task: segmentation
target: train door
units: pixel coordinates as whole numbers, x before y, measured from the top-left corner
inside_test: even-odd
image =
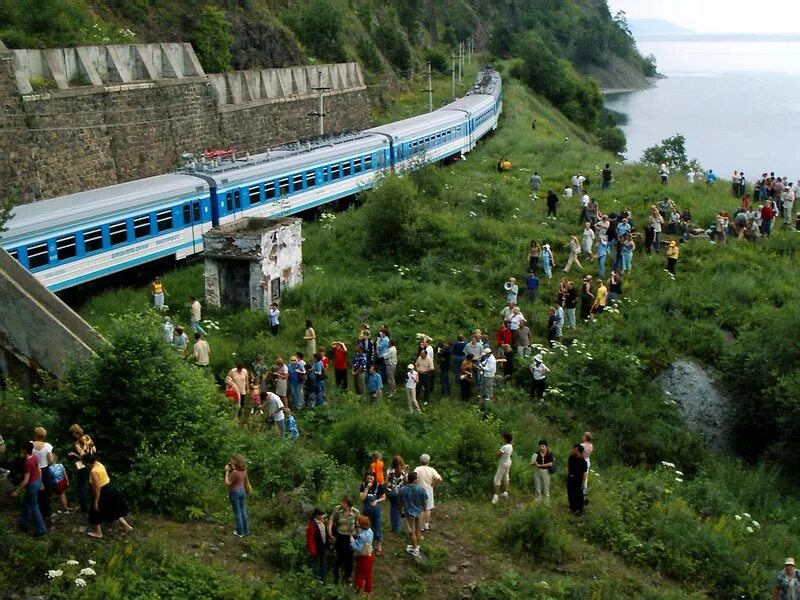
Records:
[[[184,203],[182,208],[184,227],[190,231],[192,242],[192,254],[202,251],[203,245],[203,215],[201,207],[201,202],[199,199]]]

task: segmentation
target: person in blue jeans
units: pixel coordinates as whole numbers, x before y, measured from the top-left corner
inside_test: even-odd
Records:
[[[21,448],[20,454],[24,460],[23,470],[24,476],[20,486],[12,494],[13,498],[24,491],[23,505],[19,524],[23,531],[27,531],[32,516],[36,527],[36,537],[44,535],[48,532],[38,505],[38,494],[42,485],[42,476],[38,460],[33,454],[33,442],[26,442]]]
[[[392,465],[386,474],[386,481],[387,495],[389,499],[391,508],[390,512],[391,526],[394,533],[401,534],[403,530],[402,515],[399,500],[399,493],[406,481],[408,474],[408,470],[403,459],[400,455],[395,455],[392,459]]]
[[[382,543],[383,539],[382,528],[382,514],[381,505],[386,499],[384,485],[377,483],[375,472],[369,471],[365,473],[363,484],[362,482],[359,495],[362,502],[362,509],[361,514],[368,517],[370,522],[370,526],[373,532],[375,542],[374,546],[376,555],[382,554]]]
[[[233,533],[238,537],[244,537],[249,535],[250,531],[248,517],[246,509],[246,495],[252,491],[247,472],[247,464],[245,458],[241,455],[236,454],[231,457],[230,463],[225,466],[225,483],[228,487],[229,497],[232,507],[236,524],[236,528]]]
[[[304,366],[300,364],[296,355],[291,357],[288,367],[288,379],[292,408],[298,410],[304,408],[304,401],[302,391],[302,382],[305,377],[305,370]]]

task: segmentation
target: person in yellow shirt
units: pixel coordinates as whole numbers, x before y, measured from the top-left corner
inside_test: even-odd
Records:
[[[667,250],[667,269],[670,273],[675,274],[675,267],[679,257],[680,250],[676,242],[677,241],[672,240]]]
[[[595,294],[595,299],[591,310],[591,314],[597,314],[602,312],[606,308],[608,299],[608,290],[603,280],[599,280],[599,286]]]
[[[151,292],[153,296],[154,308],[159,311],[163,310],[164,306],[164,301],[166,293],[166,290],[164,286],[159,277],[155,277],[152,283],[151,288]]]

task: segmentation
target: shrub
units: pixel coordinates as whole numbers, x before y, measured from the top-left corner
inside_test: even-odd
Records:
[[[447,73],[450,69],[450,65],[448,57],[444,52],[436,48],[432,48],[426,51],[426,61],[430,63],[432,71],[438,73]]]
[[[363,229],[366,235],[362,252],[365,258],[400,261],[412,258],[420,250],[415,237],[411,235],[416,215],[418,195],[416,187],[411,179],[389,176],[367,197],[360,216],[363,220]],[[384,248],[392,248],[393,253],[382,253],[380,257],[375,257],[375,245],[378,241]]]
[[[341,10],[330,0],[311,0],[295,5],[294,10],[301,10],[296,16],[290,14],[286,15],[286,19],[306,48],[309,54],[315,58],[328,61],[339,62],[345,59],[343,51],[343,27]]]
[[[606,127],[598,130],[598,142],[602,148],[616,154],[621,154],[626,151],[627,141],[624,132],[618,127]]]
[[[232,53],[231,49],[234,39],[230,31],[230,24],[224,12],[220,9],[211,5],[206,5],[201,11],[198,18],[197,24],[192,36],[193,44],[197,51],[199,59],[205,71],[211,73],[225,72],[231,69]]]
[[[545,561],[551,564],[563,561],[567,554],[566,543],[567,534],[556,517],[554,510],[548,504],[531,507],[526,507],[511,514],[501,527],[496,541],[505,549],[509,549],[516,554],[522,554],[535,561]]]

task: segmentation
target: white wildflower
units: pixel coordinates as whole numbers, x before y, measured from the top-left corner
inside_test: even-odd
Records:
[[[85,580],[81,578],[76,578],[75,581],[76,586],[79,587],[85,587],[87,584]]]
[[[79,561],[73,560],[70,560],[66,561],[67,566],[68,565],[73,566],[79,565]]]
[[[47,575],[48,578],[52,579],[60,577],[64,574],[62,570],[48,570]]]
[[[662,465],[671,469],[675,469],[676,467],[677,466],[673,463],[665,461],[661,461],[661,463]]]
[[[734,517],[736,521],[740,521],[742,520],[742,516],[738,514],[737,513]]]
[[[96,565],[96,561],[90,559],[87,561],[89,565]]]
[[[752,527],[748,526],[749,527],[746,527],[745,531],[750,534],[754,533],[754,531]]]
[[[760,524],[757,521],[753,520],[751,522],[753,526],[757,527],[755,528],[760,528]]]
[[[683,481],[683,479],[681,478],[675,477],[677,478],[674,478],[676,482],[682,483]]]
[[[746,512],[742,513],[744,517],[745,517],[749,519],[751,519],[752,518],[750,514]]]
[[[95,570],[89,567],[82,569],[79,573],[80,576],[95,576],[96,574]]]
[[[676,469],[675,474],[681,477],[683,477],[684,473]]]

